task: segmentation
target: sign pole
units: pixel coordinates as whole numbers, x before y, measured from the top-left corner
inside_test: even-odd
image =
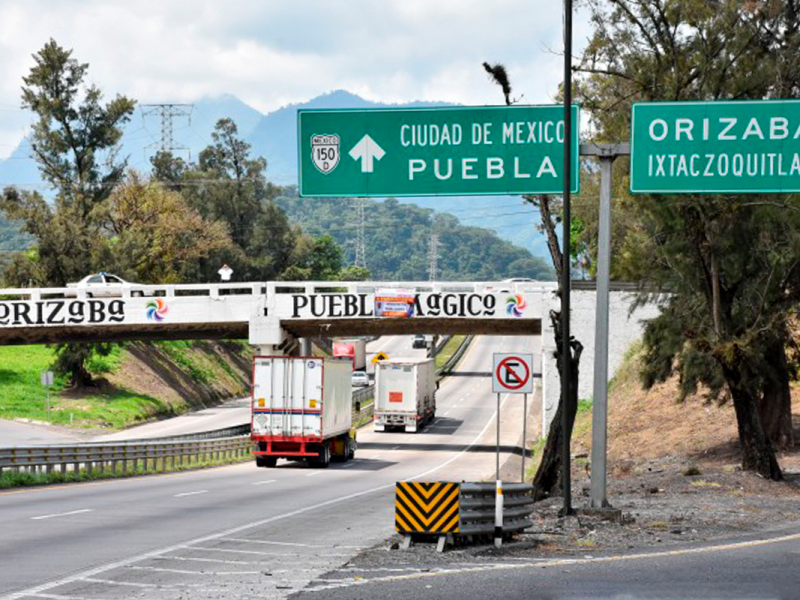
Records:
[[[571,356],[570,341],[570,254],[571,216],[570,212],[572,132],[572,124],[570,107],[572,100],[571,88],[572,78],[571,69],[572,55],[572,0],[564,0],[564,112],[565,134],[563,147],[564,151],[564,175],[562,244],[561,303],[562,356],[561,365],[562,429],[562,450],[561,454],[563,503],[562,516],[568,516],[573,514],[571,502],[571,476],[570,453],[569,416],[572,410],[570,391]]]
[[[50,420],[50,410],[49,391],[50,387],[48,384],[46,387],[46,410],[48,423]]]
[[[500,393],[497,393],[497,403],[496,422],[497,420],[496,429],[496,481],[500,482]]]
[[[527,393],[524,394],[523,407],[523,426],[522,449],[521,481],[523,484],[525,480],[525,461],[527,450],[527,436],[526,432],[527,426],[527,401],[528,397]]]
[[[607,409],[608,351],[609,319],[610,253],[612,174],[612,166],[615,156],[600,156],[601,171],[596,292],[596,322],[593,391],[592,422],[592,432],[590,502],[592,508],[603,508],[609,505],[606,497],[607,475]]]

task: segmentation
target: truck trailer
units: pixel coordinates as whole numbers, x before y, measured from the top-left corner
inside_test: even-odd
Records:
[[[352,370],[362,371],[366,369],[366,340],[362,338],[354,338],[350,339],[342,339],[334,340],[333,345],[333,357],[346,357],[352,359]]]
[[[435,366],[433,358],[394,358],[376,364],[375,389],[374,429],[379,432],[391,428],[402,428],[406,432],[413,433],[434,419],[436,407],[436,391],[438,387]]]
[[[255,445],[254,454],[258,467],[274,467],[279,459],[304,460],[316,467],[326,468],[332,460],[346,461],[353,458],[356,448],[356,434],[352,423],[351,360],[335,358],[277,356],[257,356],[253,358],[252,416],[251,438]]]

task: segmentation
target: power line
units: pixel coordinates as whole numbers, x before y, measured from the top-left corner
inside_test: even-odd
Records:
[[[441,244],[437,233],[433,230],[432,230],[429,243],[429,281],[436,281],[438,278],[438,260],[439,258],[438,249]]]
[[[187,117],[191,126],[191,115],[194,108],[194,104],[184,104],[162,103],[158,104],[141,104],[143,118],[152,115],[160,116],[161,122],[161,132],[160,151],[172,153],[176,150],[189,150],[184,146],[176,146],[173,137],[173,120],[180,117]]]
[[[366,268],[365,228],[365,199],[360,197],[357,201],[357,223],[355,249],[355,257],[354,266],[359,267]]]

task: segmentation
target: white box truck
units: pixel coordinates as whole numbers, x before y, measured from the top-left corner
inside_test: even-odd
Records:
[[[254,454],[257,466],[274,467],[279,458],[306,460],[313,466],[326,468],[332,459],[345,461],[353,458],[356,448],[355,430],[352,425],[351,363],[349,359],[276,356],[256,356],[253,363],[252,414],[251,438],[255,444]]]
[[[435,417],[437,384],[434,358],[394,358],[376,364],[375,390],[374,431],[382,431],[395,427],[402,428],[407,432],[415,432]]]
[[[355,338],[351,339],[342,339],[334,340],[333,345],[333,357],[347,357],[351,359],[353,370],[360,370],[362,371],[366,369],[366,340],[361,338]]]

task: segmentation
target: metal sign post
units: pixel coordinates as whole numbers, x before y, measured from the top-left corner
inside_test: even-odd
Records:
[[[520,480],[523,484],[525,480],[525,461],[527,450],[527,404],[528,394],[524,394],[523,405],[523,430],[522,445],[521,478]]]
[[[604,144],[582,146],[581,155],[599,157],[601,169],[597,269],[596,304],[596,321],[592,417],[592,432],[590,502],[591,508],[605,508],[609,506],[607,499],[607,416],[608,346],[609,322],[610,252],[611,225],[612,165],[617,156],[627,155],[630,151],[628,144]]]
[[[54,383],[54,373],[51,371],[46,371],[41,373],[40,379],[41,383],[46,389],[46,410],[47,420],[50,421],[50,407],[49,394],[50,388]]]

